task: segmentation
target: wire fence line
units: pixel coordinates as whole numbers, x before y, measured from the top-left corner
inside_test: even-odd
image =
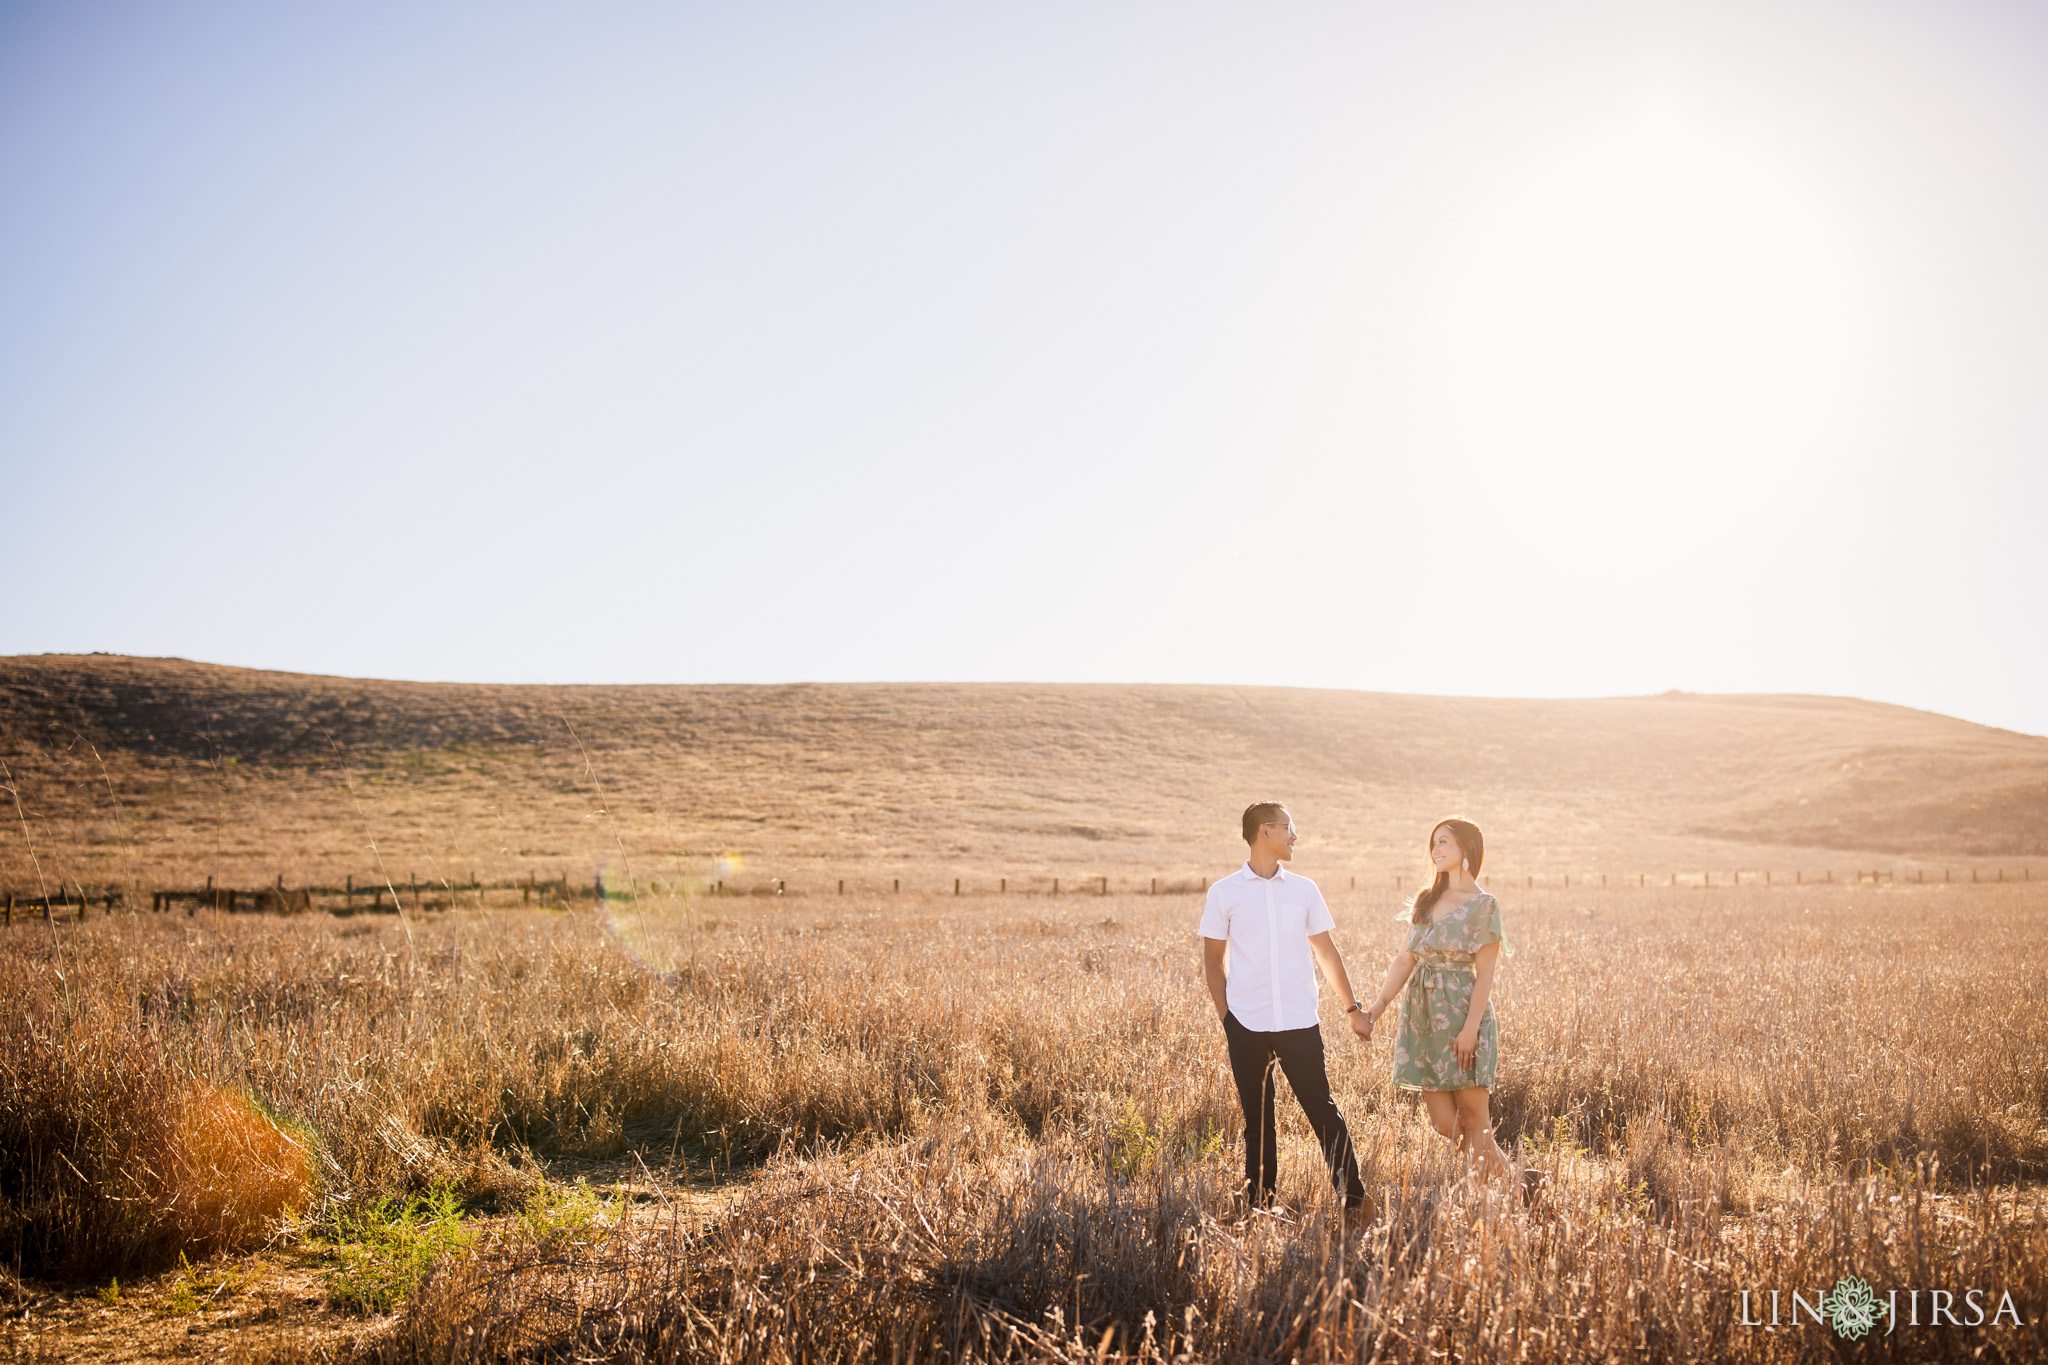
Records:
[[[87,918],[93,913],[140,913],[145,895],[149,913],[207,908],[231,913],[294,914],[319,910],[336,914],[396,912],[401,903],[427,910],[513,905],[561,909],[573,903],[682,898],[863,896],[966,897],[1002,896],[1062,898],[1121,895],[1204,895],[1212,878],[1027,875],[1022,877],[756,877],[748,880],[702,877],[628,879],[600,874],[584,879],[534,873],[515,879],[420,880],[412,874],[401,885],[350,876],[338,885],[289,885],[283,874],[263,886],[235,888],[208,878],[204,886],[147,889],[61,882],[53,892],[0,894],[0,914],[9,927],[18,919]],[[1505,872],[1481,878],[1490,889],[1525,890],[1802,888],[1838,885],[1996,885],[2031,882],[2031,865],[1893,869],[1677,871],[1661,873]],[[1319,879],[1328,891],[1412,895],[1422,884],[1414,874],[1338,874]]]

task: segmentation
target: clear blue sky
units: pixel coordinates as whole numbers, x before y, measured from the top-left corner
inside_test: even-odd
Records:
[[[679,5],[208,4],[0,4],[0,494],[8,555],[0,653],[103,650],[352,675],[511,681],[974,679],[1221,681],[1507,695],[1790,690],[1868,696],[2048,734],[2048,7],[1988,3]]]

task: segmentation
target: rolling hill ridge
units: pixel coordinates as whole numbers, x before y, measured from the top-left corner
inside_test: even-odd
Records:
[[[2048,856],[2048,740],[1883,704],[1835,697],[1691,695],[1563,701],[1433,697],[1285,688],[1019,684],[834,684],[570,687],[380,682],[108,655],[0,658],[0,747],[23,800],[23,821],[0,855],[0,885],[31,883],[30,839],[51,874],[89,882],[154,877],[316,878],[368,871],[369,850],[418,874],[508,876],[624,859],[698,876],[721,855],[764,876],[1181,876],[1236,861],[1235,813],[1254,798],[1287,800],[1305,831],[1299,866],[1311,874],[1414,869],[1430,821],[1460,811],[1483,824],[1494,868],[1639,870],[1906,863],[1935,866]]]

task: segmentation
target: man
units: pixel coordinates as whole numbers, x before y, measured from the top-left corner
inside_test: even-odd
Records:
[[[1277,802],[1257,802],[1243,811],[1241,832],[1249,847],[1246,865],[1210,887],[1201,923],[1206,983],[1225,1031],[1232,1070],[1245,1121],[1245,1189],[1252,1207],[1270,1207],[1278,1184],[1273,1069],[1276,1060],[1307,1115],[1350,1220],[1363,1225],[1373,1212],[1360,1176],[1345,1122],[1331,1094],[1318,1018],[1318,988],[1311,953],[1344,1002],[1350,1031],[1363,1042],[1370,1038],[1371,1024],[1350,985],[1342,959],[1330,936],[1335,923],[1314,881],[1285,870],[1298,837],[1289,811]]]

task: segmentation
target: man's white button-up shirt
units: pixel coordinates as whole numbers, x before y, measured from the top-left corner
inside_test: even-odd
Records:
[[[1227,941],[1229,955],[1226,991],[1227,1006],[1238,1022],[1251,1031],[1272,1032],[1315,1026],[1318,1022],[1318,989],[1309,940],[1311,936],[1334,929],[1334,920],[1314,881],[1280,868],[1272,879],[1259,877],[1246,862],[1240,871],[1210,886],[1200,926],[1201,937]]]

